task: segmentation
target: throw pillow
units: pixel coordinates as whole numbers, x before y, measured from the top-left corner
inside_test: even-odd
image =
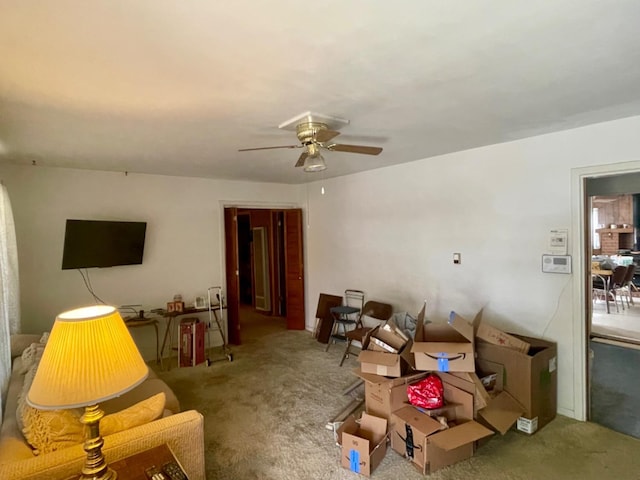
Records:
[[[24,404],[22,415],[24,424],[23,433],[28,443],[33,447],[34,455],[38,455],[62,449],[84,442],[84,426],[80,420],[84,409],[54,410],[39,410]],[[119,412],[105,416],[100,422],[100,432],[103,437],[153,421],[161,417],[164,410],[166,395],[162,392]]]
[[[161,392],[132,406],[115,413],[104,416],[100,423],[100,431],[102,436],[109,435],[151,422],[161,417],[164,411],[166,400],[165,392]]]
[[[28,443],[32,446],[34,455],[45,454],[84,442],[84,425],[79,421],[84,410],[80,409],[58,410],[38,410],[25,403],[22,413],[22,418],[24,425],[23,434]]]
[[[32,343],[23,350],[21,357],[22,363],[22,367],[19,373],[26,374],[31,367],[39,362],[41,358],[44,351],[45,345],[41,343]]]
[[[27,334],[10,334],[10,342],[11,358],[12,360],[20,356],[27,347],[33,343],[39,341],[37,335]]]
[[[26,397],[29,391],[37,370],[37,363],[30,367],[25,374],[22,387],[17,400],[16,422],[21,431],[24,429],[24,425],[22,412],[28,405],[26,402]]]

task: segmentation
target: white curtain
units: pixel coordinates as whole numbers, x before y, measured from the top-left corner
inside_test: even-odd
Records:
[[[0,406],[3,412],[4,400],[11,370],[10,343],[10,334],[20,333],[19,288],[18,265],[17,251],[14,221],[8,194],[6,187],[2,184],[0,188],[0,299]]]

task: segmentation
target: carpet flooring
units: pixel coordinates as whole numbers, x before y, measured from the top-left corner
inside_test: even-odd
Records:
[[[174,389],[184,410],[195,409],[203,413],[205,420],[206,466],[208,480],[289,480],[356,479],[360,476],[340,467],[340,451],[326,425],[351,399],[341,393],[357,379],[352,372],[357,365],[355,358],[349,358],[342,368],[338,366],[343,347],[339,345],[332,346],[329,352],[306,331],[286,331],[282,322],[267,322],[254,326],[243,337],[243,345],[233,348],[233,361],[229,362],[219,355],[219,348],[209,352],[210,358],[223,360],[188,368],[175,368],[157,373]],[[560,416],[531,437],[511,430],[504,436],[496,435],[480,447],[473,458],[432,474],[430,478],[438,480],[477,479],[507,480],[570,479],[595,480],[640,478],[640,441],[593,423],[579,422]],[[404,458],[389,449],[383,462],[373,473],[372,477],[380,480],[415,479],[424,478]]]

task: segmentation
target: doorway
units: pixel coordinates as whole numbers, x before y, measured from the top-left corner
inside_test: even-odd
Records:
[[[640,172],[627,173],[585,178],[584,197],[585,212],[583,219],[586,259],[585,286],[587,347],[587,419],[628,435],[640,437],[640,415],[637,411],[637,406],[640,402],[640,390],[637,383],[637,365],[640,358],[640,283],[638,274],[627,278],[626,283],[620,280],[623,271],[632,276],[640,263]]]
[[[590,332],[592,338],[602,338],[640,345],[640,193],[630,192],[613,195],[590,195],[590,236],[592,267],[592,281],[594,287],[591,291],[592,306]],[[627,277],[620,282],[615,275],[607,276],[608,272],[625,270]],[[640,185],[632,189],[640,190]]]
[[[267,329],[305,329],[302,226],[302,209],[282,209],[226,207],[224,211],[225,225],[225,252],[229,343],[241,344],[241,332],[259,334]]]

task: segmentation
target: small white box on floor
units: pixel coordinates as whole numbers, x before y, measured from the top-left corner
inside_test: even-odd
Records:
[[[517,421],[517,430],[521,431],[528,434],[532,434],[536,432],[538,428],[538,416],[532,419],[528,419],[524,417],[520,417]]]

